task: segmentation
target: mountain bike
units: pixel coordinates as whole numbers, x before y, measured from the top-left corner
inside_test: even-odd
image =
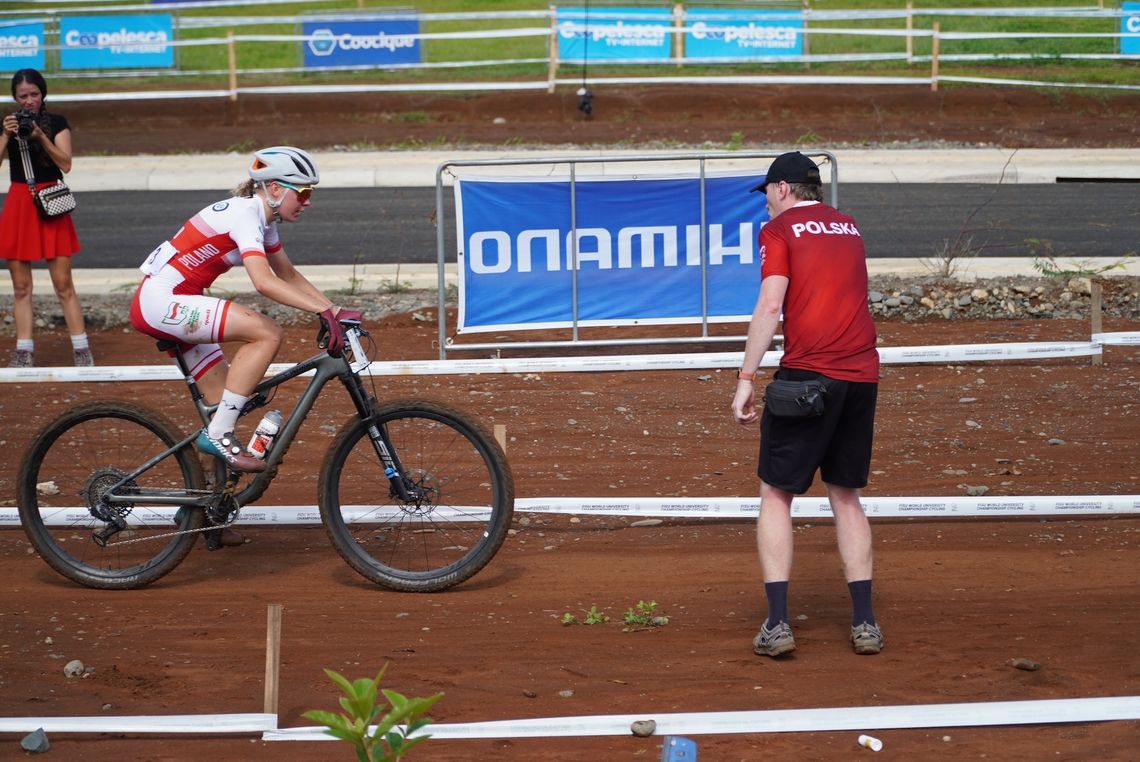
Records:
[[[371,362],[362,342],[369,334],[357,324],[343,323],[346,350],[340,358],[321,352],[260,382],[241,415],[268,405],[278,385],[304,374],[313,374],[266,452],[266,470],[252,475],[233,472],[218,458],[198,453],[193,443],[198,431],[185,434],[163,414],[132,402],[105,400],[78,405],[49,422],[31,441],[18,474],[18,510],[25,532],[39,555],[58,573],[84,586],[105,589],[136,589],[161,579],[186,558],[201,533],[212,550],[221,545],[221,530],[237,521],[243,508],[255,502],[269,487],[308,413],[329,381],[340,380],[355,412],[339,429],[320,466],[318,486],[319,517],[333,546],[353,569],[374,583],[397,591],[432,592],[456,586],[482,569],[499,549],[513,520],[514,482],[503,449],[484,428],[464,413],[440,402],[412,399],[379,402],[366,391],[363,375]],[[159,341],[159,349],[174,354],[200,419],[206,424],[216,406],[207,404],[175,343]]]

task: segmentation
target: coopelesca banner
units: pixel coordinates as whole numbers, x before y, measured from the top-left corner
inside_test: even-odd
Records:
[[[599,326],[737,322],[749,319],[758,293],[760,277],[757,236],[767,216],[763,194],[748,192],[760,180],[756,174],[705,176],[704,181],[704,220],[702,216],[702,180],[698,177],[635,177],[577,180],[572,187],[569,179],[460,178],[455,184],[459,273],[458,332]]]

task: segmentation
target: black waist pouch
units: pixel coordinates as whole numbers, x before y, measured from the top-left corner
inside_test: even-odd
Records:
[[[822,379],[802,381],[775,379],[767,385],[764,393],[765,407],[773,416],[789,418],[821,416],[825,407],[826,384]]]

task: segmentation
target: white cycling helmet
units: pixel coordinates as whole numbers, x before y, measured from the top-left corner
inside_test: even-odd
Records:
[[[254,158],[249,170],[249,176],[254,180],[262,183],[277,180],[303,185],[315,185],[319,183],[319,173],[315,163],[311,156],[303,150],[288,146],[276,146],[259,150],[254,154]]]

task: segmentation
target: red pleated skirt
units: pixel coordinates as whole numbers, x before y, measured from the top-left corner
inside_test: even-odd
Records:
[[[41,219],[26,184],[11,183],[0,216],[0,259],[10,259],[26,261],[37,261],[71,256],[81,249],[70,213],[48,220]],[[53,183],[37,184],[37,190],[48,187]]]

